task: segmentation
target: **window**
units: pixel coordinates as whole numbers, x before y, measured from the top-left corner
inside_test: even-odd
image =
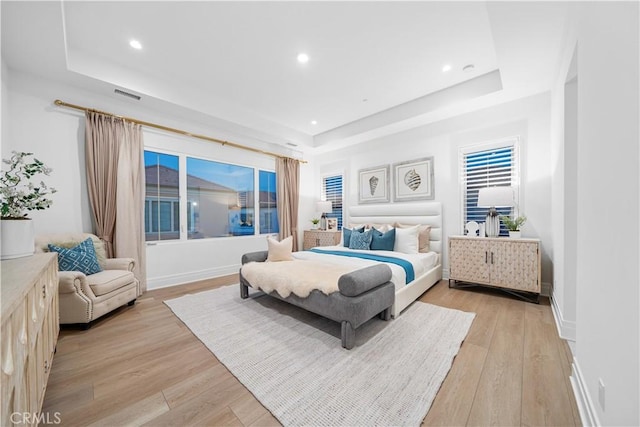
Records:
[[[519,186],[519,176],[517,154],[517,140],[513,139],[499,144],[462,150],[460,157],[461,162],[463,205],[463,225],[470,221],[484,222],[489,208],[482,208],[477,206],[478,193],[480,188],[498,186],[513,186],[516,190]],[[500,215],[508,215],[512,212],[510,207],[497,208]],[[508,231],[501,222],[500,236],[508,235]],[[514,199],[518,199],[517,193]]]
[[[148,151],[144,152],[146,186],[145,201],[145,235],[147,241],[178,239],[180,235],[179,194],[179,160],[178,156]]]
[[[322,200],[328,201],[332,201],[332,213],[325,215],[329,218],[337,218],[338,222],[338,230],[341,230],[343,225],[343,175],[324,176],[322,183]]]
[[[259,202],[258,209],[260,229],[260,234],[277,233],[279,232],[276,197],[276,176],[275,172],[271,172],[260,170],[259,173],[259,194],[258,198]]]
[[[275,233],[279,232],[276,197],[276,172],[189,157],[183,154],[175,155],[146,150],[144,154],[146,177],[145,217],[144,221],[146,241],[212,238],[216,237],[235,236]],[[258,205],[259,222],[254,208]],[[259,191],[254,191],[257,184]]]
[[[254,222],[254,169],[252,168],[187,157],[187,203],[191,208],[191,212],[187,215],[190,221],[188,239],[197,239],[213,237],[251,235],[255,234]]]

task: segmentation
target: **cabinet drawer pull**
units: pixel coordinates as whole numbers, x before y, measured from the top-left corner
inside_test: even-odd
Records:
[[[495,253],[491,252],[491,264],[494,264],[494,254]]]
[[[489,252],[485,251],[485,263],[488,263],[488,253]]]

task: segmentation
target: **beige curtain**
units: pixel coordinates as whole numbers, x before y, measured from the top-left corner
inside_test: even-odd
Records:
[[[143,223],[144,213],[144,185],[143,140],[141,126],[116,118],[92,112],[87,112],[85,132],[86,136],[86,162],[89,197],[96,229],[96,235],[104,241],[108,257],[128,257],[136,259],[136,266],[134,273],[140,282],[140,292],[146,291],[146,258]]]
[[[279,226],[279,236],[281,240],[289,236],[293,236],[293,251],[298,251],[298,214],[299,192],[299,161],[289,158],[276,158],[276,173],[277,183],[276,187],[278,218]]]
[[[86,116],[85,133],[86,147],[85,152],[88,194],[93,216],[95,228],[95,233],[104,243],[108,257],[114,257],[113,241],[115,232],[116,214],[116,204],[117,169],[120,145],[122,137],[122,126],[117,124],[123,120],[87,111]]]

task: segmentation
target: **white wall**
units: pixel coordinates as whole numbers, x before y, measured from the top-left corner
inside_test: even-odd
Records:
[[[144,107],[134,101],[122,100],[33,76],[9,70],[8,76],[3,72],[2,116],[3,156],[11,150],[32,151],[54,171],[46,182],[59,190],[53,197],[54,203],[50,209],[29,213],[35,223],[36,233],[67,231],[92,231],[92,222],[86,187],[84,160],[84,117],[81,112],[54,106],[53,101],[58,98],[68,102],[141,119],[249,145],[253,142],[241,135],[220,130],[202,123],[176,118],[185,112],[170,116]],[[247,252],[267,249],[265,236],[243,236],[245,237],[208,239],[199,241],[155,243],[147,246],[147,266],[148,288],[153,288],[238,272],[241,255]],[[146,129],[143,134],[147,148],[185,153],[222,161],[274,170],[275,162],[272,157],[172,134]],[[301,182],[308,187],[313,175],[310,165],[301,165]]]
[[[558,66],[558,74],[551,93],[551,143],[552,185],[551,190],[553,245],[551,256],[554,269],[554,277],[552,297],[552,306],[560,337],[568,340],[571,349],[575,351],[576,323],[576,264],[577,242],[575,225],[577,188],[577,167],[576,162],[578,142],[577,129],[577,49],[576,44],[575,5],[573,5],[564,36],[562,53]]]
[[[577,304],[576,347],[574,365],[574,381],[580,385],[591,420],[604,425],[640,425],[640,315],[640,279],[638,264],[640,254],[639,157],[639,50],[639,4],[635,2],[585,2],[580,4],[578,15],[578,85],[577,214]],[[599,397],[599,379],[605,385],[604,406]]]
[[[551,243],[550,181],[551,175],[549,130],[550,95],[546,93],[462,115],[393,135],[370,141],[361,146],[355,146],[315,156],[315,171],[317,179],[325,173],[336,171],[345,171],[345,207],[356,205],[358,200],[357,174],[359,169],[388,164],[434,155],[435,199],[443,203],[444,236],[462,234],[461,195],[459,184],[458,152],[461,147],[499,140],[519,135],[521,146],[521,211],[527,215],[528,221],[523,228],[523,236],[541,238],[543,251],[543,283],[551,283],[552,267],[548,254]],[[445,245],[443,266],[447,275],[448,261]]]

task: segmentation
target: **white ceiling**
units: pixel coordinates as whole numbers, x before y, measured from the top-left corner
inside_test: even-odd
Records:
[[[158,103],[191,109],[257,131],[264,141],[283,144],[289,142],[305,147],[329,146],[343,142],[357,142],[444,117],[448,115],[548,90],[556,68],[567,8],[565,3],[455,2],[231,2],[2,2],[2,55],[9,68],[71,81],[89,78],[101,83],[100,90],[112,86],[142,95],[141,103]],[[295,57],[302,51],[310,56],[308,64],[299,64]],[[143,50],[133,50],[128,43],[133,37],[143,44]],[[472,72],[461,71],[467,63],[476,66]],[[453,67],[447,73],[441,71],[445,63]]]

